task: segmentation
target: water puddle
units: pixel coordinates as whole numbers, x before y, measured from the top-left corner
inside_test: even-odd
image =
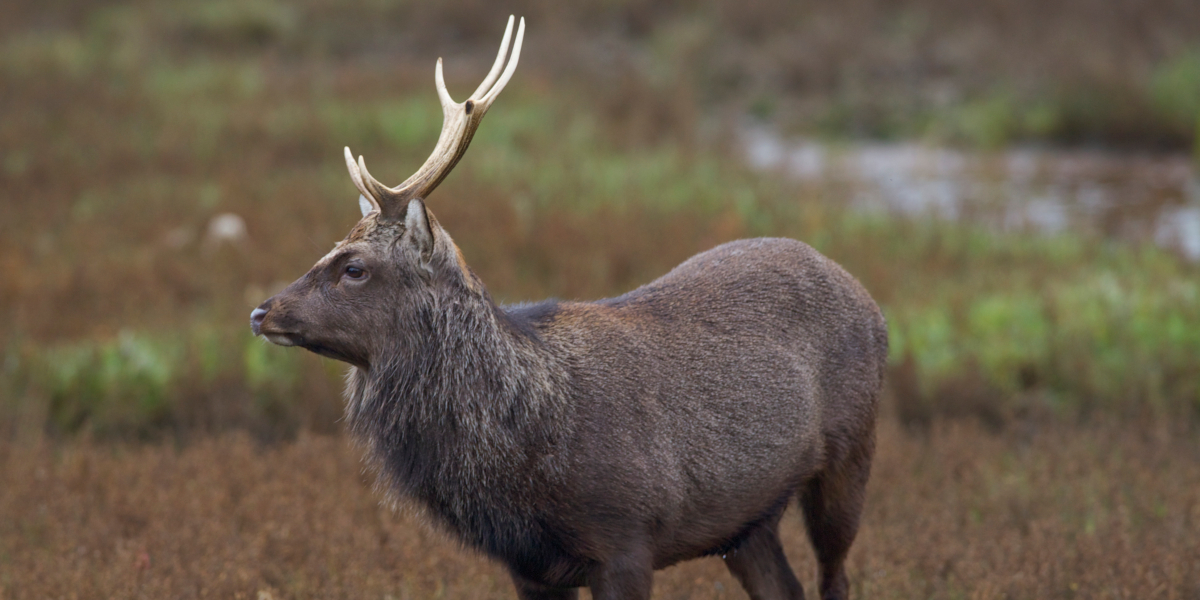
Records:
[[[801,139],[785,139],[767,128],[747,128],[741,133],[745,158],[753,168],[780,171],[799,182],[819,184],[836,184],[850,191],[846,200],[858,210],[880,210],[903,216],[969,220],[1007,229],[1022,229],[1054,234],[1068,229],[1132,241],[1151,241],[1175,251],[1191,261],[1200,261],[1200,182],[1190,156],[1122,154],[1101,151],[1018,149],[987,153],[976,153],[911,143],[866,143],[838,146]]]

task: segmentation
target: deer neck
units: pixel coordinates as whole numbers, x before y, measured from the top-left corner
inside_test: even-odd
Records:
[[[566,370],[532,328],[523,326],[484,296],[442,303],[419,316],[418,330],[404,337],[392,353],[366,370],[352,368],[347,385],[347,420],[352,433],[366,446],[369,461],[378,469],[381,481],[396,495],[421,501],[453,529],[465,534],[481,525],[464,521],[479,518],[527,523],[530,515],[496,515],[485,506],[518,506],[508,500],[527,495],[531,481],[549,487],[562,475],[565,458],[560,445],[569,433]]]

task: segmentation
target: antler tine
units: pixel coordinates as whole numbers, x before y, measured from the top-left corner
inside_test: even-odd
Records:
[[[376,201],[385,218],[401,218],[409,199],[425,198],[450,172],[465,152],[486,111],[511,78],[516,67],[522,45],[525,19],[521,18],[510,58],[505,62],[512,36],[514,17],[510,16],[497,58],[491,70],[475,93],[463,103],[454,102],[445,86],[442,59],[438,60],[435,72],[435,84],[443,110],[444,121],[438,141],[432,153],[420,169],[396,188],[388,188],[373,178],[367,170],[361,156],[355,166],[347,154],[347,162],[356,185],[365,196]]]
[[[364,185],[371,193],[365,194],[369,198],[377,198],[381,208],[385,201],[389,200],[394,194],[394,190],[386,186],[374,178],[367,169],[364,158],[360,155],[357,162],[357,167]]]
[[[446,116],[446,112],[449,108],[457,105],[449,94],[445,84],[443,72],[443,63],[442,58],[438,57],[435,73],[435,82],[440,101],[443,108],[444,117]],[[444,126],[447,121],[444,119]]]
[[[344,148],[344,156],[349,173],[353,182],[362,195],[370,202],[375,210],[380,210],[379,200],[372,193],[364,181],[362,173],[354,159],[348,146]]]
[[[500,79],[484,98],[480,99],[480,103],[485,106],[490,106],[491,102],[495,99],[508,83],[514,73],[519,61],[520,53],[522,48],[525,26],[523,16],[519,25],[517,34],[512,53],[504,72]]]
[[[510,15],[499,51],[491,70],[477,89],[471,94],[470,98],[477,99],[490,88],[500,73],[504,65],[504,60],[507,54],[511,37],[514,20],[514,16]],[[523,17],[522,19],[522,29],[523,27]]]

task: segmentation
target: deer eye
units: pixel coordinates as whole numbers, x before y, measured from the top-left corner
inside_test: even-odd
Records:
[[[366,270],[354,265],[347,265],[344,270],[344,275],[348,278],[358,280],[365,278],[366,274]]]

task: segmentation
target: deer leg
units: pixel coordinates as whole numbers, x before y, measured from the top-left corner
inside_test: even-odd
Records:
[[[589,586],[594,600],[650,600],[652,588],[653,570],[651,559],[642,553],[623,555],[596,567],[589,579]]]
[[[577,600],[579,595],[578,588],[562,589],[540,589],[518,586],[517,587],[517,595],[520,600]]]
[[[773,520],[757,528],[732,551],[724,555],[725,564],[731,572],[739,581],[752,600],[803,600],[804,596],[802,586],[793,573],[780,544],[777,528],[778,520]]]
[[[819,587],[822,600],[845,600],[849,594],[849,585],[844,563],[850,547],[857,533],[874,446],[873,435],[842,455],[816,477],[805,484],[800,497],[808,535],[819,562]]]
[[[552,588],[533,582],[513,573],[512,578],[517,591],[517,595],[520,600],[578,600],[578,588]]]

